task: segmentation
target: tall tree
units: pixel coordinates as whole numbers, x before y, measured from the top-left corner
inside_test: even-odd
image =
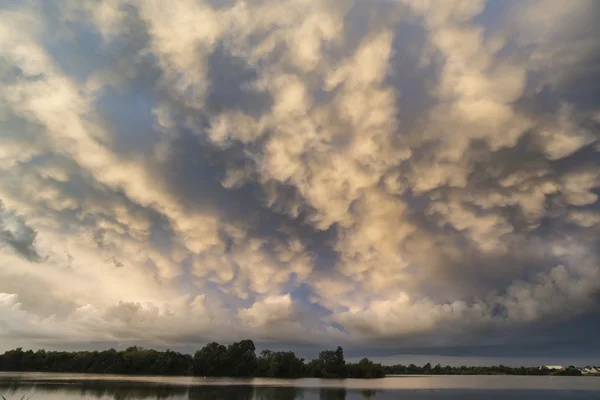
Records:
[[[256,348],[252,340],[247,339],[239,342],[235,342],[228,346],[227,351],[231,369],[231,376],[240,377],[248,377],[253,376],[257,366],[257,358],[255,352]]]
[[[338,346],[336,350],[329,350],[321,351],[317,360],[314,360],[308,365],[312,376],[324,378],[345,378],[347,374],[346,367],[346,363],[344,357],[343,348]]]
[[[201,376],[226,376],[231,374],[229,366],[231,362],[229,356],[229,354],[226,347],[216,342],[213,342],[206,345],[195,353],[194,358],[194,374]]]
[[[304,376],[305,370],[304,360],[297,358],[294,352],[274,352],[270,350],[263,350],[258,360],[258,364],[255,376],[270,377],[295,378]]]

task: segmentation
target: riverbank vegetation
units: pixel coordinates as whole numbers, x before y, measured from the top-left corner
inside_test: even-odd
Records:
[[[542,367],[513,367],[501,365],[495,366],[461,366],[457,367],[437,365],[433,366],[429,363],[421,367],[412,364],[408,365],[393,365],[384,367],[384,371],[386,375],[556,375],[581,376],[582,372],[574,366],[570,366],[562,370],[555,370]]]
[[[356,363],[345,362],[343,347],[332,350],[321,351],[317,358],[309,361],[299,358],[291,351],[279,351],[263,350],[257,357],[254,343],[250,340],[243,340],[226,346],[215,342],[207,344],[193,355],[185,354],[170,350],[160,351],[134,346],[124,350],[86,351],[69,352],[40,350],[34,351],[19,348],[0,354],[0,371],[17,371],[148,375],[191,375],[211,377],[253,377],[298,378],[306,377],[323,378],[362,378],[367,379],[380,378],[386,375],[564,375],[577,376],[582,375],[582,371],[572,365],[561,371],[538,367],[480,366],[444,366],[427,364],[421,367],[413,364],[384,366],[365,358]]]
[[[6,352],[0,356],[0,371],[62,372],[71,373],[124,374],[139,375],[190,375],[216,377],[266,377],[289,378],[311,377],[322,378],[380,378],[384,376],[383,366],[365,358],[357,363],[346,363],[342,347],[320,352],[317,358],[307,362],[290,351],[278,351],[264,350],[257,357],[254,343],[250,340],[243,340],[226,346],[215,342],[206,345],[192,356],[169,350],[160,351],[134,346],[120,351],[113,349],[102,351],[88,351],[66,352],[39,350],[35,351],[30,350],[26,351],[20,348]]]

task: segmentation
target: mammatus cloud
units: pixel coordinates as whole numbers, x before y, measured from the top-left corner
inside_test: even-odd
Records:
[[[247,337],[267,341],[399,346],[485,344],[515,330],[597,313],[600,288],[600,211],[598,207],[600,108],[597,97],[600,6],[593,0],[504,3],[473,1],[422,2],[404,1],[234,1],[185,0],[173,4],[149,0],[113,0],[101,2],[58,1],[11,4],[0,8],[0,125],[0,316],[0,337],[26,338],[31,345],[126,341],[168,346]]]
[[[0,243],[9,247],[15,252],[21,255],[31,262],[39,262],[42,258],[37,252],[33,245],[37,234],[34,230],[25,224],[21,218],[14,218],[11,225],[15,226],[12,230],[6,227],[7,225],[3,219],[0,219]],[[0,205],[0,213],[3,213],[3,207],[1,202]]]

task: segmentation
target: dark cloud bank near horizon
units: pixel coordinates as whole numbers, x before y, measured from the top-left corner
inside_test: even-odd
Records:
[[[121,347],[131,344],[191,351],[214,339],[224,343],[251,337],[260,348],[293,349],[309,358],[319,349],[343,344],[348,357],[368,356],[388,361],[417,360],[514,364],[529,361],[599,359],[600,303],[600,25],[600,3],[590,0],[416,2],[412,1],[291,0],[201,1],[109,0],[105,1],[33,0],[0,5],[0,207],[0,350],[16,347],[71,349]]]

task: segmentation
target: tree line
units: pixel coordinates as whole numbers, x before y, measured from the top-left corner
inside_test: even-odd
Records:
[[[574,366],[558,371],[535,367],[485,366],[460,366],[456,367],[426,364],[422,366],[400,364],[385,366],[365,358],[356,363],[349,363],[345,361],[343,348],[321,351],[317,358],[309,361],[299,358],[291,351],[279,351],[263,350],[257,357],[255,345],[252,340],[243,340],[226,346],[215,342],[209,343],[192,355],[176,352],[171,350],[161,351],[135,346],[123,350],[87,351],[66,352],[62,351],[30,350],[25,351],[19,348],[0,354],[0,371],[19,371],[144,375],[191,375],[211,377],[261,377],[294,378],[310,377],[319,378],[380,378],[387,375],[582,375],[581,371]]]
[[[124,350],[86,351],[66,352],[62,351],[30,350],[25,351],[21,348],[8,351],[0,355],[0,371],[62,372],[67,373],[127,374],[136,375],[191,375],[213,377],[262,377],[295,378],[307,377],[324,378],[380,378],[385,375],[384,367],[365,358],[356,363],[346,363],[342,347],[321,351],[316,359],[306,362],[291,351],[279,351],[263,350],[257,357],[255,345],[252,340],[243,340],[226,346],[215,342],[207,344],[192,356],[170,350],[160,351],[133,346]]]
[[[574,366],[570,366],[563,370],[554,370],[542,367],[513,367],[501,365],[495,366],[463,366],[453,367],[448,365],[442,366],[439,364],[432,366],[429,362],[422,367],[417,366],[413,364],[407,365],[392,365],[383,367],[386,375],[558,375],[581,376],[582,374],[580,370]]]

